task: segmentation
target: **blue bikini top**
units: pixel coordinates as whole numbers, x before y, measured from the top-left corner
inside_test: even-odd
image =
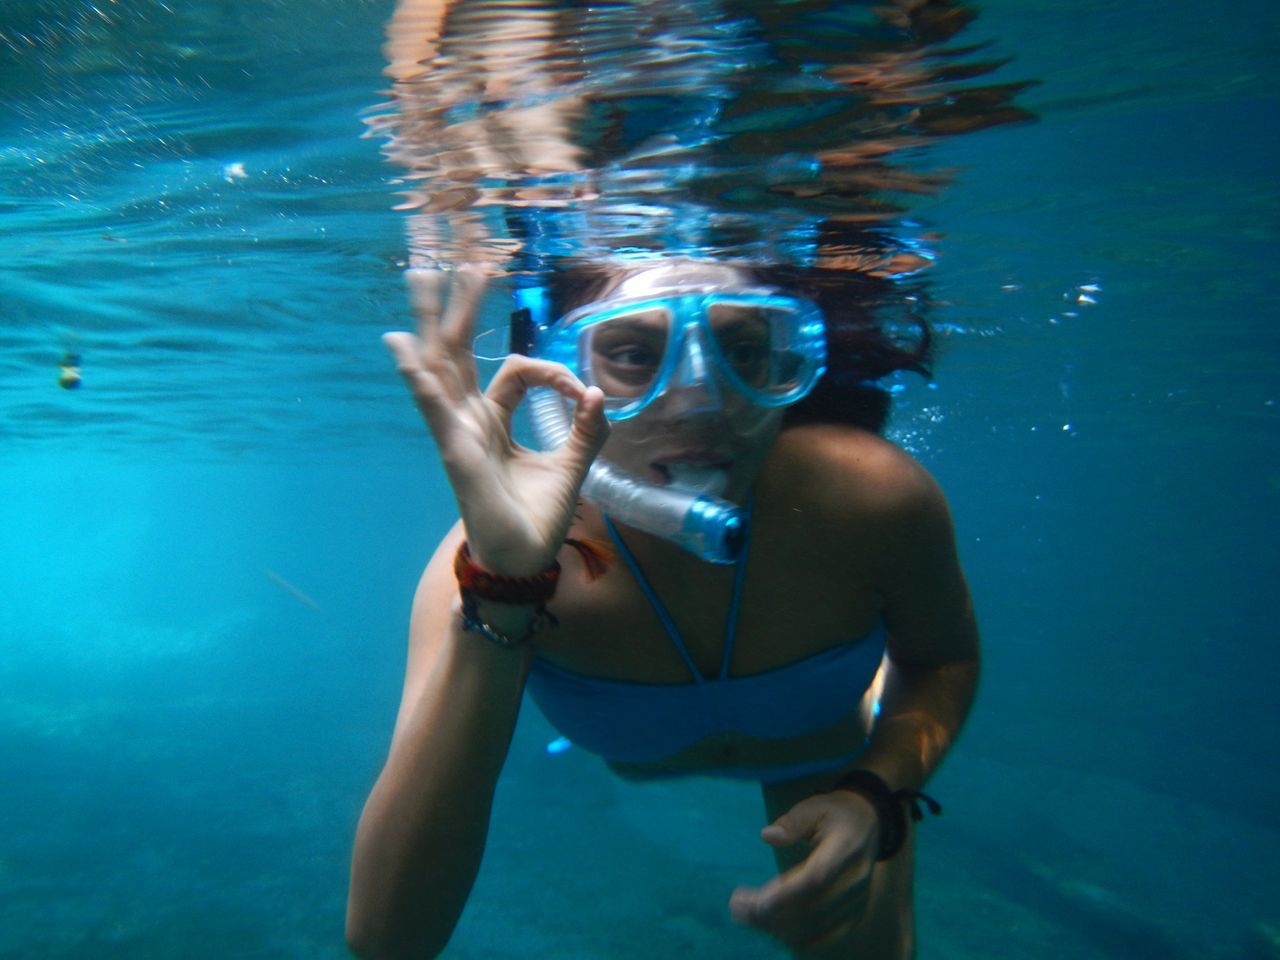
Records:
[[[838,722],[858,708],[881,664],[887,642],[882,624],[867,635],[771,671],[738,677],[728,675],[745,577],[747,543],[738,559],[720,672],[714,679],[703,676],[681,639],[673,621],[613,525],[606,517],[609,533],[693,678],[688,683],[638,683],[582,675],[535,657],[526,685],[542,713],[570,742],[617,764],[646,764],[668,758],[714,734],[732,732],[766,740],[813,734]],[[745,779],[779,781],[846,765],[856,754],[768,769],[731,767],[699,772]]]

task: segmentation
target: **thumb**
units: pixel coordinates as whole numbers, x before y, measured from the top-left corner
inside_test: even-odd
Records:
[[[807,840],[813,836],[816,826],[816,817],[802,808],[794,808],[761,830],[761,838],[773,848],[785,848]]]

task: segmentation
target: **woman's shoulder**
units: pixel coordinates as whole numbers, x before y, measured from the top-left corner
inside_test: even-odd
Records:
[[[889,440],[864,429],[844,424],[807,424],[786,429],[780,435],[764,477],[771,497],[791,500],[795,509],[811,509],[831,523],[853,522],[861,525],[877,522],[896,523],[946,504],[943,494],[931,475],[913,456]]]

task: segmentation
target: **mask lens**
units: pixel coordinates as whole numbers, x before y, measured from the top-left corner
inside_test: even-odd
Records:
[[[647,305],[641,308],[613,313],[584,327],[579,345],[581,362],[585,382],[600,387],[611,407],[618,409],[647,398],[657,383],[667,351],[672,329],[672,316],[669,310],[659,306]]]
[[[794,308],[724,299],[711,304],[707,312],[707,318],[718,350],[726,368],[746,387],[765,394],[784,396],[806,389],[813,370],[812,345],[804,341],[806,318]]]

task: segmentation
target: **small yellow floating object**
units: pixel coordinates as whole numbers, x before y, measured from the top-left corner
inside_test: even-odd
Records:
[[[80,370],[80,359],[78,354],[71,352],[66,352],[63,357],[59,367],[58,383],[61,388],[69,390],[80,388],[82,381]]]

